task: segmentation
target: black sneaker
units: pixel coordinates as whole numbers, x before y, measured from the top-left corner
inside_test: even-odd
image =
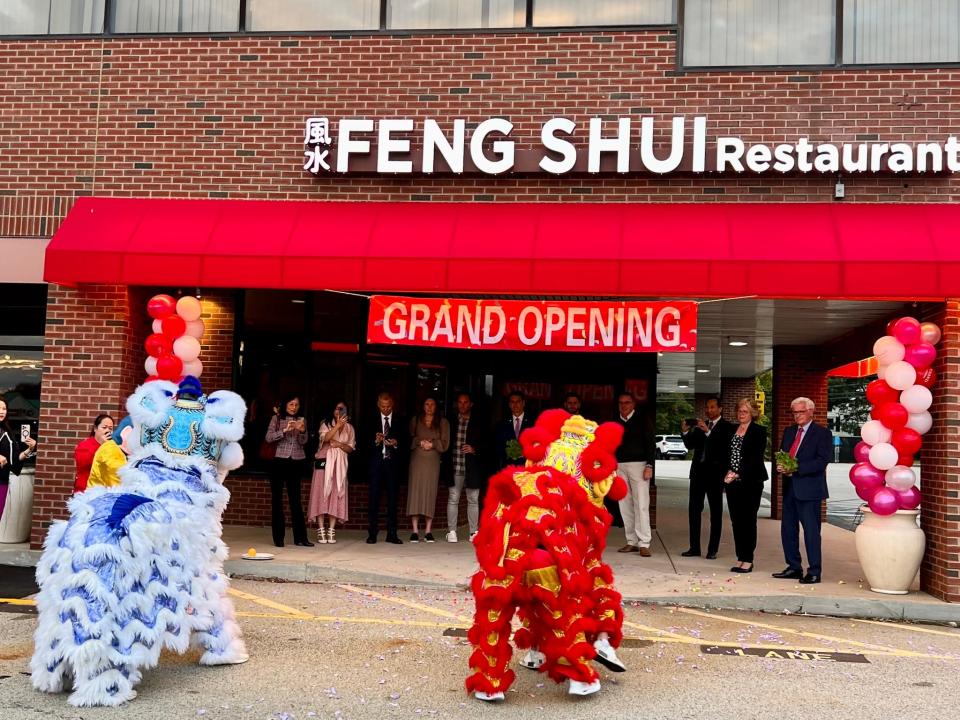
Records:
[[[424,541],[428,543],[434,543],[435,541],[434,537],[433,537],[432,533],[426,533],[424,537]]]
[[[412,543],[418,543],[419,541],[419,537],[417,533],[412,533],[409,540]]]

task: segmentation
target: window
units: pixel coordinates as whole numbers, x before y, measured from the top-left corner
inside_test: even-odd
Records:
[[[850,64],[868,64],[960,62],[960,0],[847,0],[844,5],[843,46],[843,62]]]
[[[44,329],[48,286],[39,284],[0,283],[0,307],[5,308],[4,325],[0,335],[0,398],[6,402],[8,410],[8,422],[15,431],[19,431],[22,425],[30,425],[31,436],[37,439],[43,359]]]
[[[433,29],[508,28],[524,27],[526,19],[526,0],[387,0],[387,27],[391,29]]]
[[[690,67],[819,65],[833,64],[835,60],[835,0],[686,0],[683,28],[683,65]]]
[[[533,26],[538,27],[603,26],[608,25],[650,25],[675,23],[674,0],[595,0],[591,3],[580,0],[533,0]]]
[[[380,18],[380,0],[357,0],[348,3],[341,0],[247,0],[246,19],[246,29],[253,31],[314,30],[375,30],[379,28]]]
[[[104,6],[105,0],[7,0],[0,5],[0,35],[86,34],[103,33]]]
[[[111,6],[110,23],[113,33],[166,33],[189,32],[230,32],[239,30],[239,0],[114,0]]]

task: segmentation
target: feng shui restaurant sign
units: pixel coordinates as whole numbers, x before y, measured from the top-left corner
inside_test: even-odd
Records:
[[[696,350],[697,326],[697,305],[693,302],[635,302],[631,301],[579,302],[560,301],[490,300],[462,298],[419,298],[377,295],[371,298],[367,334],[368,343],[474,349],[558,351],[567,352],[691,352]]]

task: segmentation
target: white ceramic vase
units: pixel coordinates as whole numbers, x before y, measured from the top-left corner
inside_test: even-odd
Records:
[[[900,510],[889,516],[879,516],[865,505],[861,507],[864,519],[855,531],[855,543],[859,561],[871,591],[888,594],[907,594],[920,568],[925,548],[925,535],[916,523],[920,510]]]

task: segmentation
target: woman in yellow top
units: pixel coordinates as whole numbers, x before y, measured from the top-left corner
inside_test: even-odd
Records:
[[[132,430],[132,422],[128,416],[118,425],[111,439],[101,445],[94,456],[86,488],[101,486],[106,487],[120,485],[119,470],[126,464],[128,450],[126,443],[126,438]]]

